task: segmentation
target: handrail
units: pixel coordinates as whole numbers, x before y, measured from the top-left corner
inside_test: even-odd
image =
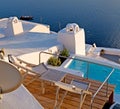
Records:
[[[92,97],[91,102],[91,109],[92,109],[92,107],[94,99],[103,86],[106,82],[108,82],[108,80],[114,71],[116,69],[113,68],[110,74],[109,74],[105,80],[98,89]],[[107,89],[108,89],[108,84],[107,85]],[[109,90],[107,90],[107,91],[108,91]],[[107,96],[107,93],[106,94]]]
[[[90,58],[83,59],[85,58],[81,56],[80,58],[75,58],[68,56],[70,57],[60,56],[59,54],[51,53],[43,51],[42,50],[39,54],[39,64],[41,60],[40,57],[41,59],[41,55],[42,53],[49,54],[55,56],[64,57],[62,58],[70,59],[74,59],[75,60],[87,62],[95,64],[102,65],[113,68],[113,66],[104,64],[105,63],[93,62],[89,60],[90,61],[86,60]],[[95,60],[94,59],[94,61],[95,61]]]

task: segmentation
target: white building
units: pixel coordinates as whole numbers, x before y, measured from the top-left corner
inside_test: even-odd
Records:
[[[58,32],[58,40],[62,45],[63,43],[63,46],[69,50],[71,52],[75,54],[81,55],[85,55],[85,33],[83,28],[79,28],[79,26],[77,24],[73,23],[69,24],[66,26],[67,27],[63,29]]]

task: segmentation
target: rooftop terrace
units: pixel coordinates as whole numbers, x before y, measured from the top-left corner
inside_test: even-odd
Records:
[[[30,22],[20,20],[23,26],[23,33],[18,34],[14,36],[6,36],[5,33],[6,35],[6,30],[7,26],[8,18],[5,18],[0,20],[0,48],[5,48],[5,52],[6,54],[10,53],[8,54],[20,55],[28,53],[35,52],[48,49],[49,48],[53,46],[58,45],[57,38],[57,36],[55,32],[51,32],[50,30],[50,33],[40,32],[37,31],[36,27],[40,26],[49,27],[46,25]],[[36,30],[36,31],[34,30],[35,28]]]

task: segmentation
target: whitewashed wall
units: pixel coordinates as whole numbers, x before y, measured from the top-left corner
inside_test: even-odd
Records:
[[[29,63],[38,65],[39,64],[39,60],[41,64],[41,62],[47,63],[48,59],[53,55],[42,53],[41,54],[40,59],[39,56],[40,52],[43,52],[41,51],[37,52],[34,52],[26,54],[19,56],[19,58],[25,60],[23,61],[29,62]],[[58,45],[59,46],[54,46],[46,50],[44,50],[44,52],[53,53],[57,53],[61,48],[62,50],[62,46]]]
[[[120,50],[119,49],[115,49],[111,48],[113,49],[106,48],[102,48],[105,50],[105,54],[118,55],[120,55]]]
[[[66,26],[67,27],[63,29],[58,32],[58,41],[62,44],[63,44],[65,48],[66,48],[72,53],[79,55],[84,55],[85,57],[85,33],[83,28],[79,28],[79,26],[77,24],[73,23],[74,24],[70,24]]]

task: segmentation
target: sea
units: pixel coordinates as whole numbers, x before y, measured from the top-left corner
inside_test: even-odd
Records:
[[[104,47],[116,48],[120,48],[120,0],[1,0],[0,3],[0,18],[10,17],[12,16],[16,16],[20,19],[20,16],[32,16],[35,18],[31,21],[34,22],[51,25],[50,26],[52,32],[53,31],[57,32],[61,29],[65,27],[68,23],[77,23],[80,27],[85,29],[85,35],[86,43],[91,44],[96,43],[97,46]]]

